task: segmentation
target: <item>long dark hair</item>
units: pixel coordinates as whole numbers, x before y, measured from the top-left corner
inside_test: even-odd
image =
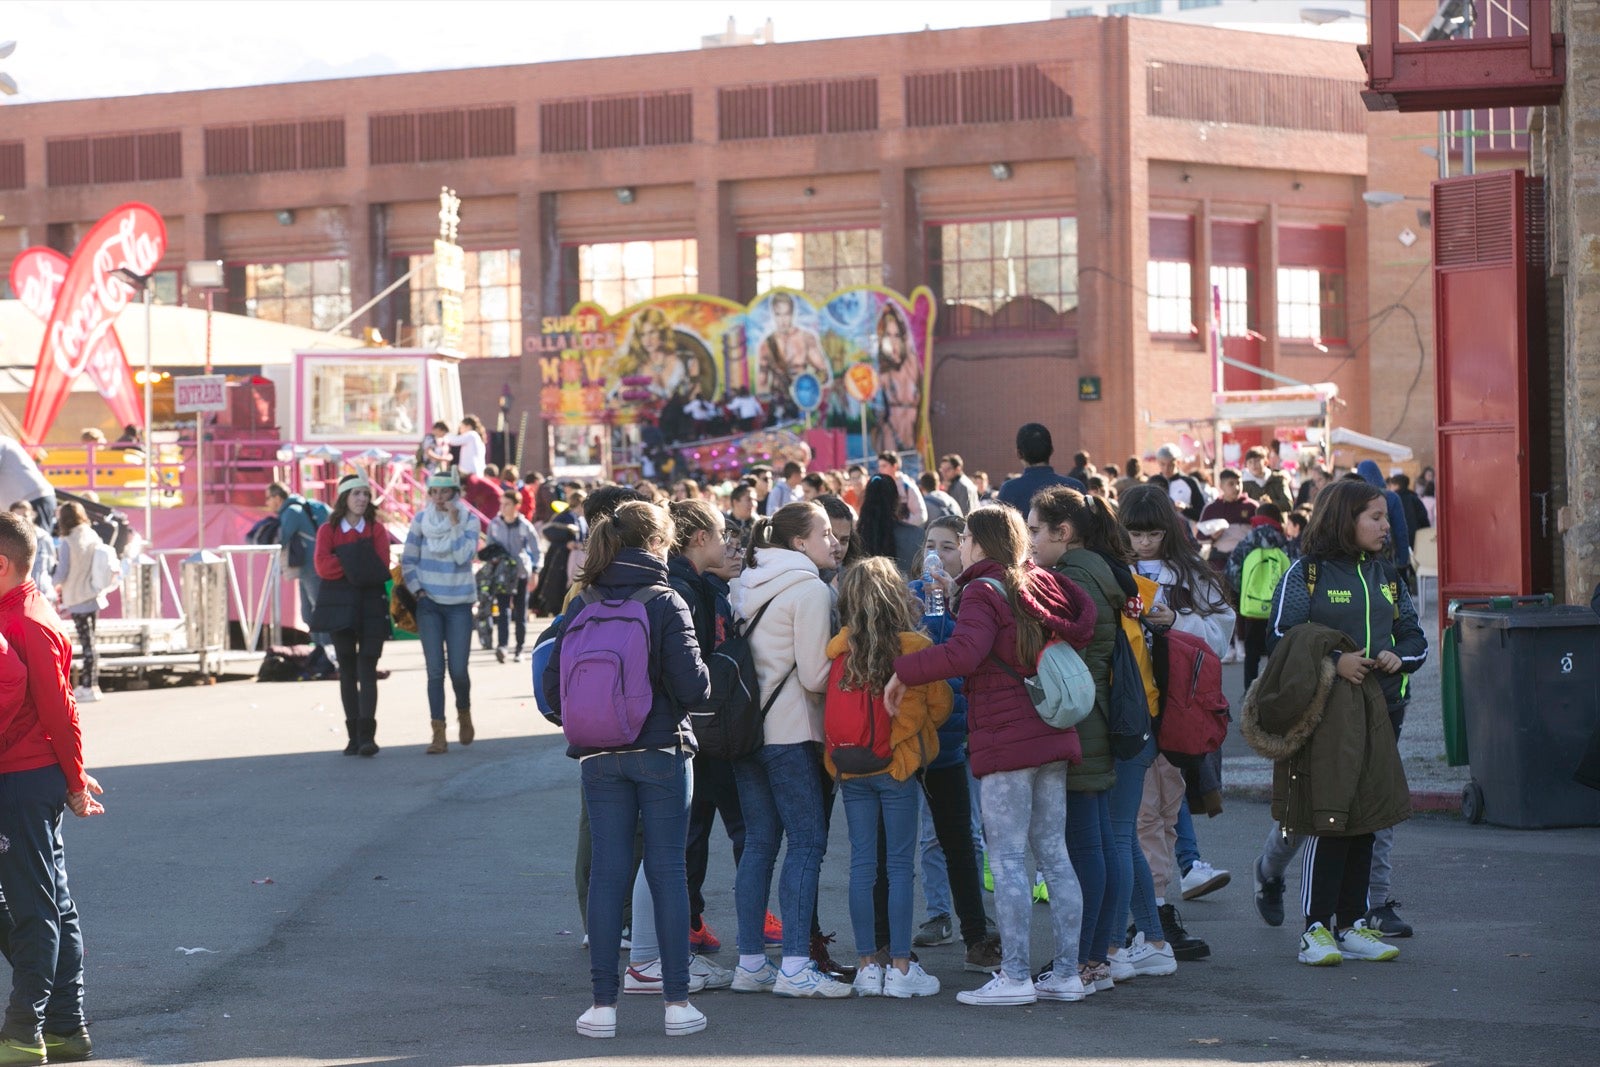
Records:
[[[1318,492],[1310,518],[1301,539],[1301,556],[1313,559],[1359,559],[1364,553],[1356,538],[1357,517],[1368,507],[1372,500],[1382,496],[1382,491],[1364,481],[1340,480],[1326,486]]]
[[[896,479],[883,475],[876,475],[868,481],[862,496],[860,517],[857,529],[865,555],[897,558],[895,532],[900,520],[901,499],[899,485]]]
[[[1017,638],[1016,653],[1019,664],[1029,668],[1036,663],[1047,639],[1043,624],[1022,604],[1021,591],[1029,587],[1026,565],[1029,555],[1029,545],[1027,529],[1019,513],[1005,505],[990,505],[975,509],[966,519],[968,533],[987,558],[1003,568],[1002,582],[1006,588],[1008,602],[1016,624]]]
[[[1117,505],[1103,498],[1086,494],[1066,486],[1056,486],[1042,490],[1033,497],[1031,507],[1048,526],[1055,527],[1070,525],[1076,537],[1088,549],[1108,558],[1110,562],[1127,565],[1132,559],[1131,547],[1119,522]]]
[[[588,554],[576,580],[587,588],[595,585],[623,548],[647,549],[657,544],[669,549],[674,539],[674,521],[666,509],[642,502],[627,502],[620,505],[611,516],[600,519],[591,527],[588,542]]]
[[[1203,617],[1220,613],[1231,599],[1226,583],[1206,563],[1190,536],[1187,521],[1180,516],[1164,488],[1143,483],[1129,488],[1122,498],[1120,512],[1123,527],[1129,531],[1159,531],[1163,533],[1159,559],[1175,571],[1178,580],[1168,596],[1174,610],[1187,609]],[[1208,590],[1215,595],[1201,595]]]
[[[745,567],[755,567],[757,550],[765,548],[791,548],[793,540],[806,538],[812,534],[816,523],[828,521],[826,512],[814,502],[797,502],[784,505],[773,516],[757,518],[754,522],[745,556]]]
[[[349,516],[348,496],[358,488],[366,488],[369,493],[369,504],[363,517],[368,521],[382,523],[386,521],[386,517],[379,512],[376,496],[370,486],[354,486],[339,494],[329,514],[328,522],[335,530],[339,529],[339,524]],[[460,493],[458,489],[456,499],[460,499]]]
[[[823,494],[815,498],[812,502],[821,506],[827,515],[830,522],[842,519],[847,520],[851,523],[851,530],[840,565],[841,569],[852,565],[866,556],[860,540],[856,512],[839,496],[832,494]]]

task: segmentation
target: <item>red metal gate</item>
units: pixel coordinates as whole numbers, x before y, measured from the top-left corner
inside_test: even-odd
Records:
[[[1544,331],[1544,183],[1519,171],[1501,171],[1433,183],[1436,352],[1438,531],[1440,612],[1453,598],[1542,593],[1551,587],[1552,536],[1544,506],[1550,485],[1547,353]]]

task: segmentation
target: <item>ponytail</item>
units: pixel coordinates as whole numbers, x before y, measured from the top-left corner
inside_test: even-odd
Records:
[[[1102,497],[1087,495],[1069,487],[1055,486],[1041,491],[1032,499],[1031,506],[1045,524],[1052,527],[1071,525],[1077,540],[1081,541],[1084,547],[1120,562],[1127,563],[1132,559],[1131,544],[1119,524],[1115,505]]]
[[[624,548],[650,549],[654,546],[666,547],[672,544],[675,536],[673,519],[666,510],[655,505],[633,501],[621,504],[612,515],[599,519],[589,530],[587,557],[576,579],[586,587],[594,586]]]
[[[755,567],[757,550],[771,548],[791,548],[793,540],[809,537],[814,531],[818,522],[827,523],[829,519],[826,511],[813,501],[790,503],[779,509],[773,516],[756,518],[752,527],[749,545],[745,554],[745,567]]]

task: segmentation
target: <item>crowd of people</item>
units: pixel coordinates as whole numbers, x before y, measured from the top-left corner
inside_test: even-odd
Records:
[[[1394,827],[1408,812],[1397,745],[1412,673],[1428,652],[1406,585],[1407,483],[1387,490],[1375,472],[1281,471],[1267,449],[1249,451],[1243,473],[1190,471],[1176,445],[1156,451],[1156,473],[1095,467],[1081,452],[1067,475],[1055,471],[1049,430],[1031,423],[1016,435],[1021,469],[996,488],[953,453],[915,480],[892,452],[838,473],[756,467],[731,486],[602,486],[564,494],[564,561],[547,552],[538,606],[558,616],[533,656],[536,692],[580,765],[582,809],[575,869],[594,994],[576,1029],[591,1038],[616,1034],[618,1001],[632,993],[663,998],[669,1037],[702,1031],[706,1017],[688,998],[706,989],[805,998],[937,996],[942,987],[917,954],[960,939],[966,967],[990,977],[956,999],[980,1007],[1082,1000],[1126,981],[1170,975],[1211,948],[1185,928],[1174,902],[1219,890],[1232,878],[1201,858],[1192,814],[1215,814],[1220,757],[1206,770],[1163,749],[1151,650],[1180,635],[1215,659],[1243,657],[1253,685],[1240,715],[1247,740],[1276,761],[1272,831],[1252,874],[1256,907],[1268,924],[1282,925],[1287,863],[1304,846],[1303,917],[1296,958],[1307,965],[1395,959],[1393,939],[1411,934],[1390,894]],[[854,958],[841,963],[819,915],[818,887],[838,797],[849,829],[848,918]],[[1092,680],[1092,706],[1072,728],[1051,725],[1037,697],[1044,649],[1070,647]],[[734,960],[712,962],[722,943],[704,911],[707,854],[719,814],[735,855]],[[1139,660],[1144,732],[1130,735],[1112,675]],[[753,717],[758,735],[737,750],[720,724],[731,706]],[[1049,952],[1035,956],[1028,934],[1036,901],[1051,909]],[[913,891],[919,875],[930,913],[917,925]]]

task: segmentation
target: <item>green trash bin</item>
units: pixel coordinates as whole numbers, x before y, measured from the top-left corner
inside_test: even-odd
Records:
[[[1448,765],[1455,768],[1469,764],[1466,727],[1462,708],[1459,663],[1459,632],[1454,625],[1448,625],[1444,631],[1441,642],[1441,702],[1445,751]]]

